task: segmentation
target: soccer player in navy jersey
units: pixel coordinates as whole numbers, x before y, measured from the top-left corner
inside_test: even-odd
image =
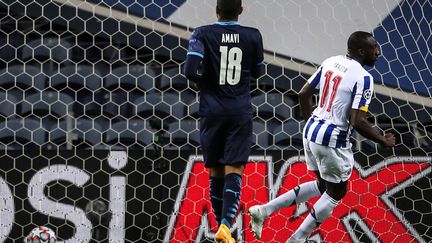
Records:
[[[325,60],[318,69],[309,79],[303,87],[299,94],[300,105],[306,123],[303,133],[303,139],[307,168],[316,174],[317,180],[304,183],[263,205],[254,206],[249,209],[252,230],[257,238],[261,237],[262,226],[266,218],[279,209],[304,202],[313,197],[320,196],[310,213],[290,238],[288,242],[294,243],[299,242],[305,242],[311,231],[327,218],[345,195],[347,191],[348,180],[352,172],[354,160],[349,139],[353,128],[363,136],[384,146],[391,147],[395,145],[395,136],[390,133],[382,135],[371,127],[367,120],[366,116],[373,91],[373,79],[370,73],[363,68],[364,65],[373,66],[380,53],[376,40],[369,32],[358,31],[351,34],[348,40],[348,51],[346,55],[333,56]],[[319,90],[319,98],[317,106],[313,111],[312,98],[315,90]]]
[[[219,227],[215,237],[216,242],[235,242],[230,232],[231,224],[238,210],[239,205],[243,171],[251,151],[252,139],[252,108],[250,90],[250,83],[252,78],[256,79],[263,74],[263,47],[261,34],[257,29],[239,25],[238,16],[243,12],[242,0],[217,0],[216,12],[218,20],[215,24],[203,26],[196,28],[191,36],[184,70],[185,76],[191,81],[196,83],[199,88],[200,139],[205,165],[209,169],[210,179],[210,199]]]

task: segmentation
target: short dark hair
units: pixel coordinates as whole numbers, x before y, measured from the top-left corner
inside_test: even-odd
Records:
[[[217,5],[220,10],[220,13],[223,18],[230,19],[236,18],[239,14],[241,9],[242,4],[242,0],[217,0]]]
[[[367,47],[368,43],[368,38],[373,36],[371,33],[363,31],[357,31],[353,33],[352,33],[349,38],[347,44],[348,50],[355,51],[353,50],[358,50],[358,49]]]

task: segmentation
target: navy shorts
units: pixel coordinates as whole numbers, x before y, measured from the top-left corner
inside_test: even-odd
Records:
[[[201,117],[200,122],[200,139],[203,152],[205,167],[214,167],[222,165],[227,165],[247,162],[251,151],[252,141],[252,128],[253,128],[251,115],[244,115],[240,116],[213,116]]]

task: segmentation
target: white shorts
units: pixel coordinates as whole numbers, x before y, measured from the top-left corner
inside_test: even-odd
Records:
[[[347,181],[351,175],[354,162],[353,154],[351,148],[333,148],[325,146],[311,142],[306,139],[303,139],[303,143],[305,151],[305,157],[307,165],[308,170],[319,171],[321,178],[329,182],[335,183],[339,183],[343,181]]]

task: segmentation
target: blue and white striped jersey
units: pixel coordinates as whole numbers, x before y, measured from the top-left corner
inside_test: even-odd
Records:
[[[331,57],[325,60],[315,73],[309,78],[308,83],[316,89],[319,89],[319,100],[317,106],[313,112],[311,117],[307,122],[303,132],[305,138],[315,143],[335,148],[345,148],[349,147],[349,140],[351,133],[352,127],[349,122],[351,109],[359,109],[367,112],[373,93],[373,79],[370,73],[363,68],[360,63],[344,55],[340,55]]]

